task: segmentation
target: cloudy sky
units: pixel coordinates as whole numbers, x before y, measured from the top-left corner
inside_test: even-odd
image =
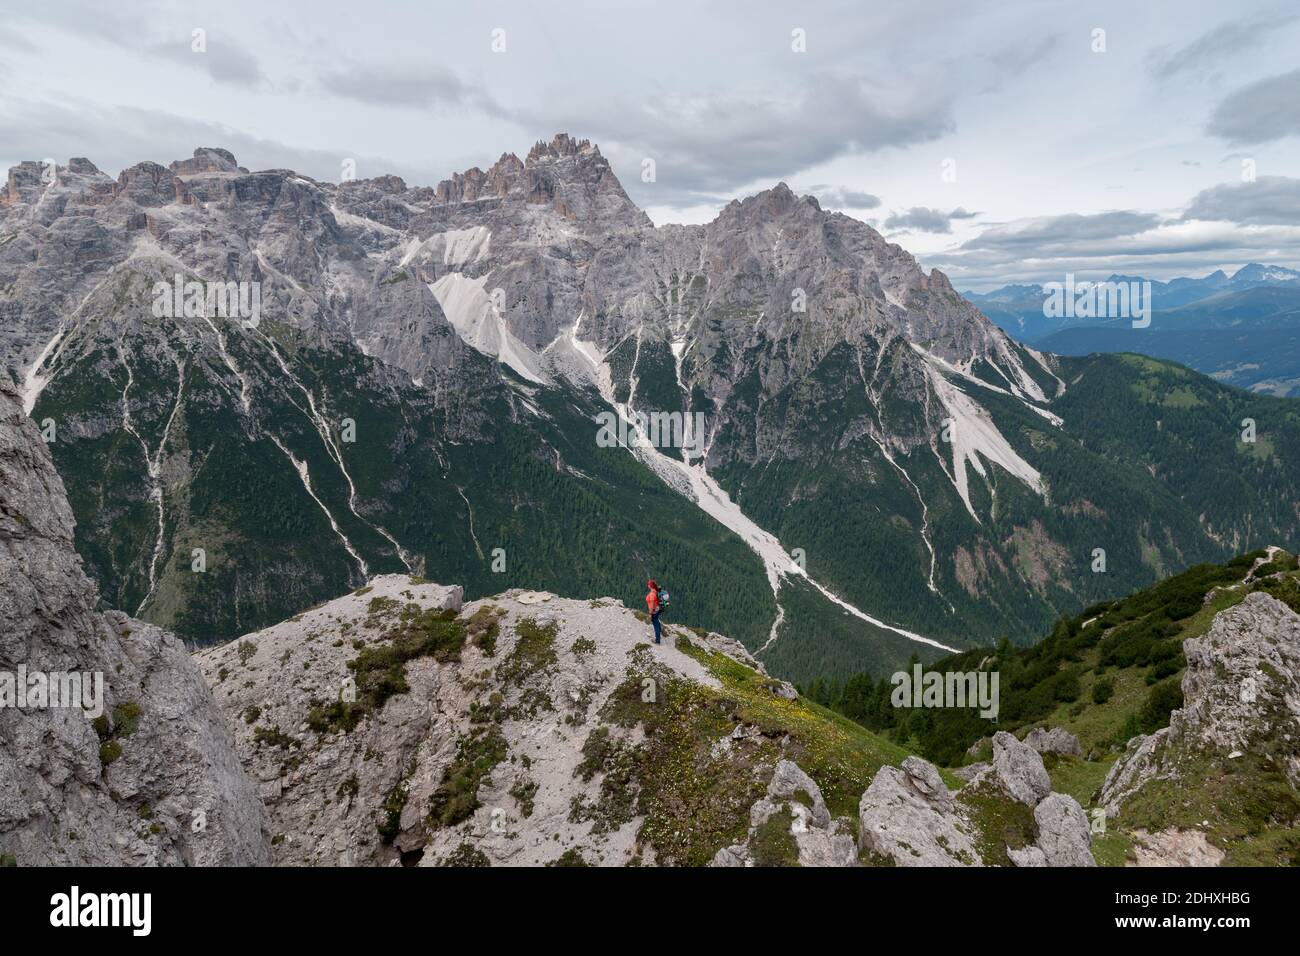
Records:
[[[1293,2],[998,2],[653,2],[369,2],[232,0],[164,3],[0,0],[0,163],[85,155],[111,174],[144,159],[167,163],[202,145],[225,146],[250,168],[287,167],[333,181],[350,158],[362,177],[391,172],[425,185],[562,131],[597,142],[636,201],[659,223],[708,221],[727,200],[782,182],[866,221],[965,288],[1126,272],[1167,279],[1260,261],[1300,267],[1300,6]],[[641,180],[646,158],[655,162],[654,182]]]

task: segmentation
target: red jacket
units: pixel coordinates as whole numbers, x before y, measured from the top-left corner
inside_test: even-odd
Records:
[[[654,590],[648,590],[646,597],[646,602],[650,615],[657,614],[660,608],[658,597],[658,592]]]

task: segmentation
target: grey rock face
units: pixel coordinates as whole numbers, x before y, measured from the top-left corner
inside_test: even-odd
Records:
[[[1024,739],[1024,743],[1031,747],[1040,754],[1051,753],[1082,757],[1081,745],[1076,735],[1069,732],[1062,728],[1055,727],[1050,729],[1042,728],[1034,728]]]
[[[993,736],[993,774],[999,784],[1016,800],[1030,806],[1034,806],[1051,792],[1051,782],[1039,754],[1025,743],[1018,740],[1011,734],[1001,731]]]
[[[658,863],[636,840],[644,819],[622,803],[613,809],[605,778],[615,767],[587,770],[584,750],[626,759],[644,736],[607,718],[603,710],[640,654],[662,690],[668,680],[681,679],[716,688],[717,682],[702,665],[675,646],[680,630],[668,626],[663,644],[645,649],[646,625],[618,602],[577,600],[517,589],[462,605],[462,589],[391,574],[372,578],[367,586],[286,621],[196,655],[236,736],[237,751],[249,775],[261,785],[271,819],[273,862],[278,865],[438,865],[469,844],[491,865],[542,865],[571,850],[593,865],[623,865],[632,859]],[[466,640],[455,658],[416,657],[401,670],[406,688],[351,725],[328,721],[321,708],[345,702],[366,686],[350,666],[361,648],[378,647],[412,604],[421,612],[460,609],[462,620],[495,620],[494,644]],[[432,822],[430,814],[466,740],[491,741],[502,758],[479,781],[460,812]],[[520,649],[522,621],[556,628],[548,653]],[[738,760],[750,751],[745,740],[727,737],[717,747],[737,747]],[[794,771],[780,775],[783,787],[809,783]],[[635,797],[635,783],[623,783],[615,796]]]
[[[1042,850],[1033,844],[1022,848],[1012,848],[1008,850],[1008,856],[1016,867],[1044,867],[1048,865],[1046,857]]]
[[[768,799],[774,801],[782,801],[793,800],[804,804],[809,811],[812,825],[825,829],[830,825],[831,819],[820,789],[817,784],[792,761],[783,759],[777,765],[767,791]]]
[[[969,824],[957,811],[952,796],[933,765],[917,757],[909,757],[901,768],[882,767],[862,796],[859,807],[861,849],[891,858],[899,866],[980,866],[983,861],[969,833]]]
[[[751,809],[749,834],[746,842],[722,848],[710,862],[710,866],[723,867],[754,866],[766,862],[756,853],[754,841],[762,827],[781,826],[794,847],[798,866],[841,867],[858,865],[857,848],[849,821],[842,819],[832,820],[819,787],[794,761],[782,760],[777,763],[765,797],[756,802]]]
[[[849,867],[859,865],[857,847],[849,821],[843,818],[837,818],[825,829],[814,827],[798,830],[794,834],[800,865],[806,867]]]
[[[1184,706],[1171,713],[1169,726],[1150,735],[1133,738],[1106,778],[1100,798],[1110,815],[1120,814],[1124,802],[1150,780],[1177,774],[1178,754],[1207,753],[1223,756],[1247,752],[1261,741],[1278,737],[1291,744],[1291,755],[1281,768],[1293,785],[1300,785],[1300,762],[1294,745],[1300,725],[1300,615],[1266,593],[1249,593],[1241,603],[1218,613],[1204,636],[1183,641],[1187,668],[1182,680]]]
[[[902,768],[912,786],[935,806],[946,809],[952,806],[951,794],[935,766],[917,756],[910,756],[903,761]]]
[[[1184,641],[1184,653],[1189,664],[1183,679],[1184,706],[1171,717],[1171,730],[1179,735],[1194,734],[1214,748],[1242,751],[1261,736],[1282,727],[1284,733],[1296,734],[1300,725],[1300,616],[1269,594],[1258,592],[1247,595],[1241,604],[1217,614],[1209,631],[1202,637]],[[1293,785],[1300,786],[1300,765],[1293,763],[1286,769]]]
[[[0,673],[96,674],[102,682],[102,717],[94,724],[81,706],[0,706],[0,850],[25,865],[259,865],[269,860],[264,809],[235,754],[230,733],[197,666],[175,636],[117,611],[95,612],[96,592],[84,575],[73,547],[73,521],[61,483],[37,430],[19,407],[17,394],[0,381],[0,621]]]
[[[1052,792],[1035,807],[1034,814],[1039,833],[1036,845],[1043,855],[1045,866],[1073,866],[1091,867],[1096,865],[1091,852],[1091,837],[1088,819],[1077,801],[1067,795]]]
[[[1116,762],[1108,773],[1100,794],[1100,799],[1110,817],[1116,816],[1124,799],[1139,789],[1159,773],[1157,755],[1163,751],[1171,728],[1165,727],[1149,735],[1140,735],[1129,740],[1124,753]]]
[[[883,855],[899,866],[984,865],[975,837],[982,825],[977,807],[981,800],[1014,800],[1033,807],[1035,839],[1027,846],[1005,848],[1007,856],[1015,867],[1094,866],[1088,820],[1075,799],[1051,791],[1039,755],[1007,733],[999,732],[994,738],[995,759],[1002,753],[1003,770],[987,763],[965,768],[969,782],[959,796],[948,789],[936,767],[915,756],[907,758],[900,769],[883,767],[860,800],[860,838],[863,849]],[[984,840],[1001,840],[1002,832],[985,833]],[[971,800],[965,794],[975,792]]]

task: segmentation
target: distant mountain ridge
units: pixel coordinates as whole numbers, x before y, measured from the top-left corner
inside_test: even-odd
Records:
[[[1231,385],[1277,396],[1300,396],[1300,272],[1280,266],[1250,263],[1229,276],[1220,269],[1200,279],[1183,278],[1151,282],[1151,320],[1148,326],[1136,327],[1130,317],[1049,317],[1044,306],[1050,293],[1039,285],[1011,285],[986,293],[962,293],[1003,329],[1016,338],[1058,355],[1085,355],[1095,352],[1133,352],[1177,361]],[[1111,275],[1106,281],[1142,284],[1143,277]]]
[[[1183,317],[1176,311],[1193,303],[1232,301],[1224,298],[1264,287],[1278,288],[1292,305],[1300,301],[1300,271],[1281,266],[1249,263],[1230,276],[1220,269],[1200,278],[1181,277],[1166,281],[1149,279],[1143,276],[1111,274],[1102,282],[1150,283],[1153,307],[1157,320],[1180,325]],[[1043,284],[1011,284],[986,292],[965,291],[961,294],[976,305],[996,324],[1022,341],[1035,342],[1067,327],[1102,324],[1100,319],[1053,320],[1046,315],[1043,307],[1050,294]]]

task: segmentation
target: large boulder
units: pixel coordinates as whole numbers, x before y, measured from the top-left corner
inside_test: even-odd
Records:
[[[1062,755],[1079,757],[1083,756],[1080,742],[1077,736],[1059,727],[1049,728],[1035,728],[1024,738],[1024,742],[1040,754],[1052,753]]]
[[[842,819],[832,820],[818,785],[793,761],[781,759],[776,766],[765,796],[756,802],[751,809],[749,831],[745,842],[722,848],[709,864],[714,867],[795,864],[801,866],[858,866],[857,847],[848,821]]]
[[[1036,846],[1043,853],[1045,866],[1067,866],[1090,867],[1097,865],[1091,853],[1091,838],[1089,822],[1082,808],[1074,798],[1060,793],[1051,793],[1034,808],[1034,817],[1039,833]]]
[[[1051,781],[1038,752],[1009,733],[1001,731],[993,736],[993,750],[992,773],[999,785],[1016,800],[1029,806],[1035,806],[1051,792]]]
[[[831,822],[831,817],[819,787],[797,764],[789,760],[782,760],[777,764],[767,791],[767,800],[775,802],[794,801],[808,809],[811,824],[821,828],[827,828]]]
[[[886,766],[879,770],[859,802],[860,846],[865,853],[881,855],[899,866],[979,866],[982,860],[970,835],[967,823],[958,812],[952,795],[933,765],[917,757],[909,757],[900,768]]]

